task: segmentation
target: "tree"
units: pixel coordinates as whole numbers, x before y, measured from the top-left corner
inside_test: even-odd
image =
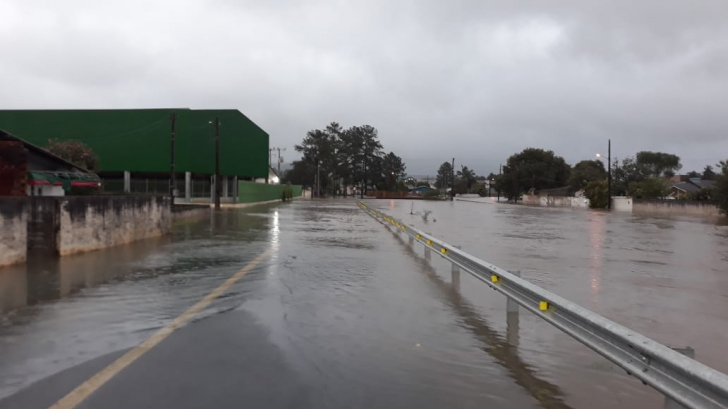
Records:
[[[715,176],[716,183],[713,189],[713,197],[717,202],[719,207],[724,214],[728,214],[728,160],[721,161],[717,166],[722,170]]]
[[[55,155],[63,159],[88,170],[94,172],[97,170],[98,160],[92,149],[84,143],[76,140],[66,140],[50,139],[45,149]]]
[[[590,203],[589,204],[590,208],[603,209],[607,207],[609,202],[608,189],[608,184],[606,180],[596,180],[588,183],[584,188],[584,192],[585,196],[589,199]]]
[[[356,132],[360,133],[362,144],[363,174],[363,190],[362,195],[368,192],[367,186],[370,181],[370,169],[373,165],[377,165],[376,160],[381,158],[382,152],[382,145],[378,138],[378,133],[377,129],[369,125],[365,125],[357,128]]]
[[[636,154],[636,164],[642,168],[643,172],[646,176],[655,178],[665,176],[672,176],[674,173],[682,168],[679,157],[675,155],[660,152],[642,151]]]
[[[450,162],[444,162],[440,167],[437,172],[436,181],[436,186],[441,189],[446,190],[449,185],[451,184],[452,172],[453,171],[452,166]]]
[[[461,170],[457,171],[457,177],[462,179],[464,183],[465,189],[466,192],[470,192],[471,188],[475,184],[477,176],[474,171],[470,169],[466,166],[461,165]]]
[[[707,165],[704,169],[702,176],[703,181],[704,180],[715,180],[717,175],[716,174],[713,169],[711,165]]]
[[[563,158],[555,155],[553,151],[546,151],[542,149],[528,148],[508,158],[507,165],[503,167],[503,174],[497,177],[496,188],[504,193],[508,199],[517,199],[523,191],[531,189],[539,190],[567,186],[570,175],[570,168]]]
[[[307,162],[315,171],[314,177],[317,182],[316,196],[320,196],[321,190],[326,190],[328,176],[333,170],[335,161],[334,156],[336,140],[327,132],[318,129],[307,132],[300,145],[295,145],[294,149],[303,154],[303,160]]]
[[[650,199],[657,199],[662,198],[669,193],[669,186],[666,180],[660,177],[650,178],[640,182],[633,182],[629,184],[628,192],[633,198]]]
[[[688,171],[687,176],[690,178],[700,178],[701,176],[701,174],[694,170],[689,172]]]
[[[612,173],[613,185],[613,194],[620,196],[628,195],[629,186],[631,183],[638,182],[642,182],[646,177],[641,166],[637,164],[634,158],[629,157],[622,160],[621,166],[618,159],[614,160]]]
[[[569,180],[570,191],[575,192],[583,189],[592,182],[607,179],[607,172],[602,161],[596,160],[583,160],[574,165],[571,171],[571,176]]]
[[[390,152],[382,158],[382,169],[384,180],[386,180],[387,190],[393,191],[397,185],[397,181],[403,179],[406,175],[405,171],[406,167],[402,159],[392,152]]]
[[[312,186],[315,179],[315,173],[316,169],[307,162],[302,160],[294,161],[291,168],[285,172],[281,181],[283,183],[287,183],[306,186]]]

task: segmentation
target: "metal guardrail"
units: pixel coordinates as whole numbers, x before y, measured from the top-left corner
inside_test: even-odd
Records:
[[[405,234],[459,266],[476,278],[611,361],[632,375],[688,408],[728,408],[728,376],[681,354],[657,342],[531,283],[505,270],[475,257],[457,248],[381,212],[358,202],[359,206],[371,216],[394,227],[401,233]]]

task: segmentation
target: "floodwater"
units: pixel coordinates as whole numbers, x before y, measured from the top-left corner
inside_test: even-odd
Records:
[[[412,248],[357,207],[352,199],[272,205],[217,213],[212,220],[176,225],[171,236],[56,260],[35,258],[26,266],[0,269],[0,399],[43,378],[96,357],[137,345],[200,299],[271,245],[273,256],[198,315],[200,321],[238,308],[252,314],[295,371],[307,380],[312,407],[405,407],[624,408],[663,407],[660,395],[530,313],[522,312],[517,322],[506,319],[504,298],[463,272],[459,289],[450,284],[450,266],[436,255],[428,263],[419,244]],[[535,208],[492,203],[380,201],[366,203],[508,270],[520,270],[523,278],[667,345],[695,348],[697,360],[728,373],[728,228],[700,219],[652,217],[569,209]],[[420,214],[431,211],[426,222]]]

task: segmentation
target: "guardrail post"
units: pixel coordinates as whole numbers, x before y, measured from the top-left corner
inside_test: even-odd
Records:
[[[667,409],[683,409],[684,406],[677,402],[666,396],[665,395],[664,408]],[[688,357],[694,359],[695,357],[695,351],[692,347],[688,347],[682,348],[670,348],[675,351]]]
[[[508,344],[514,347],[517,347],[519,343],[519,305],[511,298],[507,297],[507,315],[506,320],[507,324],[506,335],[506,340]],[[519,271],[510,271],[514,276],[521,277],[521,272]]]
[[[429,245],[425,244],[424,256],[427,261],[430,261],[431,259],[431,251]],[[427,236],[428,235],[432,234],[430,232],[426,232]]]
[[[519,306],[515,301],[508,297],[507,298],[507,313],[513,313],[518,314],[519,310]],[[511,271],[509,272],[517,277],[521,277],[521,272],[519,271]]]
[[[460,287],[460,268],[457,264],[453,262],[451,268],[451,283],[454,288],[459,289]],[[454,248],[461,249],[461,246],[457,245]]]

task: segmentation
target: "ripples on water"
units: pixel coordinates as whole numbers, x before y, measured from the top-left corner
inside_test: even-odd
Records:
[[[354,402],[369,402],[368,407],[422,406],[481,407],[485,401],[494,407],[643,407],[659,403],[660,397],[577,343],[526,312],[520,315],[518,326],[504,315],[505,299],[463,274],[459,292],[450,285],[449,266],[436,256],[430,264],[423,260],[421,247],[411,248],[349,202],[305,202],[217,214],[215,220],[175,227],[173,236],[54,261],[43,260],[0,273],[0,364],[0,397],[40,378],[98,356],[135,345],[200,299],[267,245],[275,244],[274,257],[198,315],[197,320],[242,306],[271,331],[271,339],[313,386],[320,407],[341,407]],[[564,209],[545,209],[473,203],[415,202],[415,212],[431,210],[430,222],[410,213],[411,203],[372,200],[371,204],[503,268],[522,271],[522,277],[666,344],[695,347],[698,359],[726,372],[728,365],[723,349],[728,343],[728,243],[728,228],[689,219],[665,219]]]

